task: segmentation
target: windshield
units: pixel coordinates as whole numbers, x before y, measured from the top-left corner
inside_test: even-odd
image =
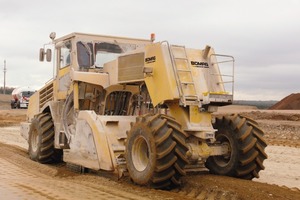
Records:
[[[119,56],[119,54],[123,53],[125,51],[119,45],[105,42],[101,42],[103,43],[96,43],[95,46],[96,61],[95,64],[96,67],[103,67],[104,64],[115,59]]]
[[[111,61],[116,59],[119,55],[118,53],[114,53],[100,52],[100,51],[96,53],[96,58],[95,67],[102,68],[104,64]]]
[[[30,91],[24,91],[26,92],[22,92],[22,96],[24,97],[28,97],[27,98],[33,95],[35,93]]]
[[[135,50],[138,46],[134,44],[120,44],[104,42],[99,42],[95,43],[91,42],[86,42],[80,41],[78,42],[77,43],[77,50],[78,54],[77,57],[78,63],[80,68],[88,68],[93,67],[102,68],[104,65],[106,63],[116,59],[119,55],[124,53],[128,51]]]

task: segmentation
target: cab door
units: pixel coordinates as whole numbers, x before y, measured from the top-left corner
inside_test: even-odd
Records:
[[[67,41],[60,42],[56,45],[57,61],[56,60],[57,66],[57,72],[56,79],[54,85],[54,92],[56,93],[55,98],[55,100],[65,99],[68,93],[68,91],[72,89],[71,79],[70,75],[70,71],[72,62],[72,45],[71,40],[67,40]]]

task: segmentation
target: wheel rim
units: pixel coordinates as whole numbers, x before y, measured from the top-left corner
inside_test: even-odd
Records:
[[[136,170],[141,171],[145,170],[147,168],[149,161],[149,149],[148,144],[146,140],[143,136],[140,136],[135,139],[134,144],[132,150],[132,160],[133,164],[136,169]]]
[[[31,147],[34,152],[37,151],[38,145],[38,134],[37,129],[35,129],[31,132],[32,136],[30,137],[32,137],[30,141],[31,141]]]
[[[224,155],[219,156],[215,156],[213,157],[215,161],[219,166],[224,167],[228,165],[229,164],[232,157],[232,144],[227,136],[223,134],[221,134],[216,138],[222,145],[226,145],[228,148],[228,153]]]

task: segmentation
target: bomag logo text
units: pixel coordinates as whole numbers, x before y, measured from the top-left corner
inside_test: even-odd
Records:
[[[145,62],[148,63],[152,63],[156,61],[156,56],[151,56],[153,57],[149,57],[145,58]]]
[[[208,68],[209,66],[207,62],[192,61],[191,60],[191,65],[195,67],[204,68]]]

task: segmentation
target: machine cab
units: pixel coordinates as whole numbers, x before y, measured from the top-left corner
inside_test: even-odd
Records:
[[[98,73],[103,72],[103,68],[104,64],[116,59],[120,55],[133,50],[143,47],[152,42],[151,40],[135,39],[118,37],[97,35],[78,33],[72,33],[63,37],[56,39],[54,37],[50,37],[54,46],[54,62],[55,72],[54,91],[58,92],[57,99],[65,99],[68,92],[72,87],[71,81],[72,81],[71,73],[77,71],[82,72],[93,72]],[[47,55],[52,51],[47,50],[45,53],[43,48],[40,52],[40,60],[43,60],[43,55],[47,56],[47,61],[51,61],[51,56]]]

